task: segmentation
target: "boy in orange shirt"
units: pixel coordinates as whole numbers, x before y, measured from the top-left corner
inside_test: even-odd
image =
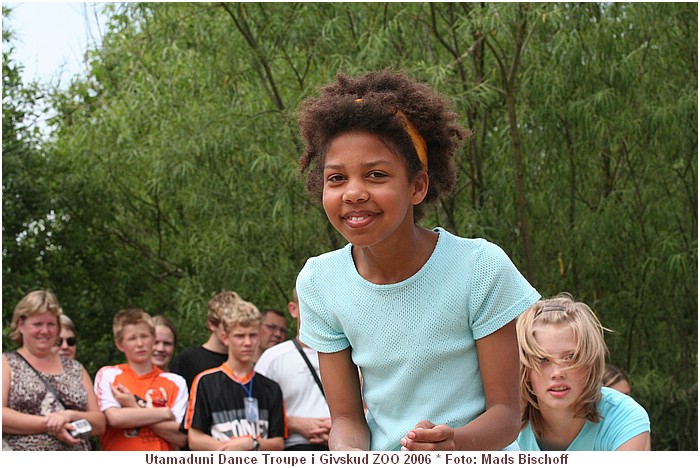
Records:
[[[186,382],[181,376],[161,370],[152,364],[151,359],[155,336],[155,330],[149,315],[141,309],[127,309],[116,313],[113,324],[115,344],[125,356],[128,363],[102,367],[95,377],[95,390],[100,408],[104,413],[107,423],[106,433],[100,438],[102,450],[145,451],[158,451],[176,449],[185,446],[186,436],[178,430],[187,407],[188,391]]]

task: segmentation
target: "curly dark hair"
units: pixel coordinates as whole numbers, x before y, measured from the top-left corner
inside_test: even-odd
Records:
[[[457,181],[457,168],[453,157],[460,141],[472,133],[455,122],[457,114],[452,111],[450,102],[427,85],[416,81],[403,72],[385,69],[371,72],[352,78],[340,72],[336,75],[336,81],[321,88],[320,96],[307,98],[300,104],[299,121],[300,131],[306,147],[299,161],[299,174],[307,171],[306,190],[318,201],[322,200],[323,184],[323,161],[332,139],[342,133],[350,131],[365,131],[375,134],[405,159],[409,179],[421,171],[421,165],[413,142],[397,112],[402,112],[422,136],[427,145],[428,173],[430,181],[428,192],[422,204],[414,207],[414,216],[417,221],[423,214],[422,205],[431,203],[452,191]]]

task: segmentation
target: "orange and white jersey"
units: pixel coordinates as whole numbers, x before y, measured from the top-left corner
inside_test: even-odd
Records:
[[[178,423],[182,421],[187,408],[188,396],[187,385],[183,377],[173,373],[165,372],[155,366],[151,372],[139,376],[127,363],[113,366],[106,366],[100,369],[96,375],[94,384],[100,410],[104,411],[110,408],[118,408],[122,406],[113,395],[112,386],[116,384],[122,384],[132,392],[140,406],[147,407],[170,407]],[[154,451],[159,450],[170,450],[169,444],[163,439],[159,437],[148,427],[137,427],[125,429],[113,428],[108,425],[101,439],[102,450]]]

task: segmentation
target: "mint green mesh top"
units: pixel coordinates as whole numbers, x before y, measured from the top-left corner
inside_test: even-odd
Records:
[[[435,228],[439,235],[437,246],[424,266],[413,276],[399,283],[379,285],[368,282],[357,273],[351,254],[351,243],[341,249],[309,259],[298,276],[296,284],[301,313],[301,341],[323,353],[333,353],[351,346],[353,362],[360,367],[363,378],[363,397],[368,410],[366,416],[371,435],[371,450],[400,450],[400,439],[421,420],[427,419],[436,424],[446,424],[455,428],[466,424],[485,411],[485,401],[476,350],[475,341],[492,333],[519,316],[521,312],[538,300],[540,295],[522,276],[501,248],[482,239],[466,239],[455,236],[441,228]]]

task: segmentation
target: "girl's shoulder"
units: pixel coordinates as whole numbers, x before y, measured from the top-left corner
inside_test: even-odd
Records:
[[[345,246],[335,250],[323,253],[313,257],[310,257],[307,261],[307,263],[317,264],[320,263],[336,262],[342,259],[346,256],[351,254],[352,244],[348,243]]]
[[[460,236],[453,233],[442,227],[437,226],[432,230],[439,234],[439,241],[446,244],[459,245],[472,249],[499,248],[497,245],[486,239],[477,237],[473,238]]]
[[[600,411],[603,416],[610,413],[618,411],[629,412],[646,411],[634,398],[611,388],[605,387],[601,388],[602,397],[599,406]]]
[[[347,244],[345,247],[332,251],[324,253],[314,257],[310,257],[305,263],[298,277],[303,278],[313,273],[315,275],[336,271],[336,272],[345,267],[349,267],[354,264],[352,261],[351,244]]]
[[[490,263],[495,262],[499,263],[508,257],[502,248],[496,244],[484,238],[470,238],[458,236],[440,227],[436,227],[434,230],[439,233],[438,248],[436,252],[454,256],[469,257],[469,262],[478,262],[478,261]]]

